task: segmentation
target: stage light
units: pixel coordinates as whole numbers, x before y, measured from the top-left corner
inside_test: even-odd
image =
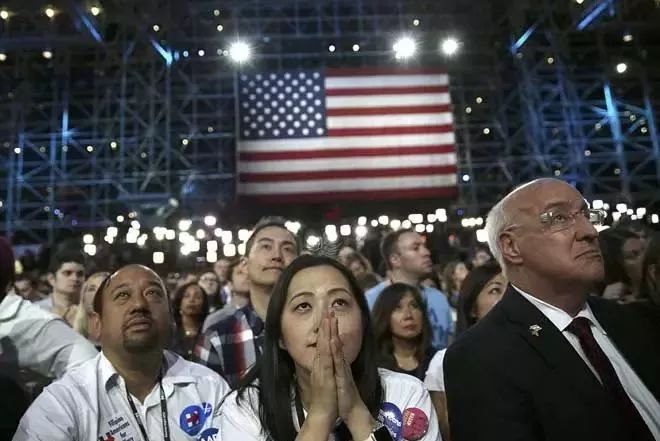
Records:
[[[94,151],[94,147],[92,145],[88,145],[86,148],[86,151],[90,153],[92,153]]]
[[[483,129],[483,134],[487,135],[490,134],[490,129],[487,127]]]
[[[130,224],[132,229],[139,230],[141,227],[140,222],[136,220],[132,220]]]
[[[54,54],[50,51],[47,50],[42,52],[42,56],[46,59],[51,59],[53,55]]]
[[[216,29],[218,32],[222,32],[224,29],[223,25],[222,24],[218,24],[216,28]]]
[[[378,222],[382,225],[387,225],[389,222],[389,217],[385,215],[382,215],[378,217]]]
[[[371,221],[371,226],[374,227],[378,227],[379,223],[378,224],[378,220],[374,219],[372,220]]]
[[[198,54],[201,58],[202,57],[205,55],[205,51],[202,49],[201,48],[198,52]]]
[[[7,55],[4,53],[0,53],[0,62],[3,62],[7,60]]]
[[[615,206],[617,212],[622,213],[626,212],[628,208],[626,204],[624,203],[620,203]]]
[[[422,220],[424,219],[422,214],[411,214],[408,216],[408,220],[409,220],[413,223],[418,224],[424,221]]]
[[[417,48],[417,44],[412,38],[408,37],[401,37],[394,43],[393,48],[395,55],[395,59],[408,59],[414,56],[416,52]]]
[[[220,15],[220,11],[219,9],[215,9],[213,12],[214,16],[216,16],[216,17]]]
[[[632,34],[628,32],[626,32],[623,36],[623,41],[627,43],[632,42],[634,38]]]
[[[101,9],[97,6],[92,6],[90,9],[90,11],[93,16],[97,16],[101,13]]]
[[[367,222],[367,218],[364,216],[360,216],[358,219],[358,225],[363,226],[365,226]]]
[[[245,255],[246,251],[246,243],[241,243],[237,246],[237,250],[238,254],[242,256]]]
[[[458,40],[452,37],[449,37],[442,41],[441,45],[441,49],[444,54],[448,56],[454,55],[458,52],[460,44],[459,44]]]
[[[210,251],[217,252],[218,248],[218,242],[215,240],[209,240],[206,245],[207,251]]]
[[[109,226],[106,231],[106,236],[109,237],[116,237],[118,234],[118,228],[113,226]]]
[[[419,26],[420,24],[420,20],[418,19],[414,19],[413,22],[413,26]]]
[[[651,217],[651,222],[654,224],[658,224],[660,221],[660,216],[659,218],[658,214],[653,214]]]
[[[181,145],[187,146],[189,144],[189,140],[187,138],[183,138],[181,142],[183,144]]]
[[[198,229],[195,235],[197,239],[204,239],[206,236],[206,232],[202,229]]]
[[[94,236],[91,234],[87,234],[83,235],[83,243],[86,244],[90,244],[94,243]]]
[[[352,49],[354,52],[358,52],[360,50],[360,46],[358,44],[354,44],[352,47]]]
[[[401,222],[399,219],[392,219],[390,222],[390,228],[395,231],[399,229],[400,228],[402,223]]]
[[[91,256],[94,256],[96,253],[96,245],[94,244],[87,244],[85,245],[84,245],[83,249],[85,253]]]
[[[118,145],[116,141],[112,141],[110,144],[111,149],[116,149]]]
[[[217,253],[216,251],[207,251],[206,256],[206,261],[209,263],[213,263],[217,262],[218,258]]]
[[[251,233],[249,230],[245,229],[240,229],[237,234],[238,240],[243,241],[247,241],[249,238],[251,234]]]
[[[465,109],[465,112],[468,114],[472,113],[472,108],[469,106],[468,105]]]
[[[188,231],[190,228],[192,224],[192,220],[188,219],[181,219],[178,223],[178,229],[181,231]]]
[[[356,238],[361,239],[367,236],[368,230],[366,226],[364,225],[360,225],[355,228],[355,232]]]
[[[208,215],[204,217],[204,221],[205,225],[210,226],[208,227],[216,225],[217,221],[216,217],[211,215]]]
[[[626,72],[628,68],[627,64],[622,62],[623,63],[618,63],[616,66],[616,72],[620,74],[622,74]]]
[[[152,260],[154,264],[160,264],[164,263],[164,253],[160,251],[156,251],[158,252],[154,252],[152,256]]]
[[[226,245],[231,243],[233,238],[233,235],[231,231],[223,231],[221,235],[221,241]]]
[[[49,18],[53,18],[55,16],[56,12],[52,7],[47,7],[44,11],[45,15]]]
[[[18,155],[19,154],[21,153],[21,148],[17,147],[15,148],[14,149],[14,153]]]
[[[236,41],[230,45],[229,51],[229,55],[232,60],[236,63],[240,64],[245,62],[249,60],[251,56],[251,50],[250,46],[246,43],[241,41]]]
[[[547,61],[548,64],[553,64],[555,60],[554,59],[553,57],[548,57],[546,61]]]
[[[154,24],[152,27],[153,31],[155,32],[159,32],[160,30],[160,26],[158,24]]]
[[[470,180],[470,176],[468,174],[464,174],[462,177],[463,182],[469,182]]]
[[[175,239],[176,238],[176,234],[175,230],[171,229],[167,229],[165,233],[165,239],[170,241]]]
[[[485,229],[478,229],[480,230],[476,230],[476,233],[477,241],[483,243],[487,242],[488,238],[488,237],[487,233]]]
[[[123,217],[125,216],[119,215],[116,217],[116,221],[119,223],[120,223],[124,222],[125,218]]]
[[[603,209],[604,203],[602,200],[594,200],[591,205],[593,209],[599,209],[597,210]]]
[[[330,237],[328,236],[336,235],[337,231],[337,229],[335,225],[326,225],[324,229],[326,236]]]
[[[646,208],[642,207],[635,209],[635,212],[638,218],[640,218],[640,219],[645,216],[647,212]]]
[[[328,46],[328,51],[331,52],[331,53],[336,51],[336,46],[331,44],[331,45]]]
[[[582,5],[580,4],[584,3],[584,0],[575,0],[577,4]]]
[[[478,105],[479,104],[483,103],[483,98],[481,96],[477,96],[479,97],[476,97],[475,101]]]
[[[401,228],[405,229],[409,229],[412,227],[412,223],[409,219],[405,219],[407,220],[402,221],[401,226]]]
[[[416,225],[415,226],[415,231],[421,234],[422,233],[424,233],[425,229],[425,225],[423,224],[418,224]]]
[[[347,224],[340,226],[340,234],[343,236],[349,236],[351,233],[351,226]]]
[[[646,134],[648,132],[648,128],[646,127],[641,127],[640,131],[642,132],[640,133]]]
[[[182,55],[187,58],[189,56],[189,52],[186,50],[182,52]]]
[[[8,19],[10,15],[8,11],[6,9],[2,9],[1,11],[0,9],[0,18],[4,20],[6,20]]]

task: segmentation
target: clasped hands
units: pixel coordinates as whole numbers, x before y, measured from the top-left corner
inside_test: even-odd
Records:
[[[353,378],[351,367],[344,358],[343,345],[338,334],[338,321],[333,312],[326,311],[319,326],[316,351],[311,373],[311,401],[309,405],[308,419],[329,431],[333,428],[338,417],[346,424],[354,440],[360,441],[368,438],[376,423],[360,395]]]

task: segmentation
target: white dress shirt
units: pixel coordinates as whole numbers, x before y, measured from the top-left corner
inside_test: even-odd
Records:
[[[96,356],[98,352],[91,343],[74,331],[60,318],[17,295],[12,291],[6,295],[0,304],[0,365],[5,369],[10,369],[9,365],[17,364],[20,369],[29,369],[47,377],[54,378],[62,377],[67,371]],[[6,360],[7,356],[12,351],[16,352],[17,360]]]
[[[62,379],[48,386],[30,407],[21,421],[12,441],[144,441],[137,422],[129,403],[124,381],[118,374],[108,359],[101,352],[98,356],[66,374]],[[162,379],[162,385],[166,400],[168,426],[171,441],[203,441],[220,440],[218,417],[220,403],[229,390],[227,383],[217,374],[204,366],[190,362],[171,352],[164,351],[166,370]],[[159,441],[164,440],[160,396],[160,388],[157,383],[142,403],[132,395],[132,399],[150,440]]]
[[[427,432],[417,440],[422,441],[441,441],[437,417],[428,392],[421,381],[412,376],[379,368],[378,370],[384,390],[384,399],[379,420],[384,416],[383,409],[388,410],[387,415],[391,417],[388,422],[384,422],[385,426],[389,428],[398,421],[400,427],[403,422],[402,416],[406,409],[416,409],[422,412],[428,419]],[[265,441],[269,438],[264,435],[258,415],[258,395],[255,388],[249,388],[246,392],[246,401],[236,404],[237,391],[232,392],[223,403],[221,415],[221,429],[223,440],[238,441]],[[291,403],[294,427],[299,430],[294,403]],[[398,414],[393,417],[392,409],[398,409]],[[329,441],[334,441],[334,435],[330,435]],[[392,439],[403,439],[402,435]]]
[[[538,309],[557,327],[598,379],[600,381],[599,375],[583,351],[577,336],[566,330],[575,317],[583,317],[589,320],[594,338],[598,345],[608,358],[614,369],[625,391],[639,412],[655,439],[660,440],[660,404],[625,359],[610,339],[602,326],[595,317],[589,305],[585,303],[583,309],[574,317],[561,309],[547,303],[525,292],[514,286],[517,291]]]
[[[443,365],[446,352],[446,348],[436,352],[430,363],[425,375],[424,383],[428,391],[445,392],[444,371]]]

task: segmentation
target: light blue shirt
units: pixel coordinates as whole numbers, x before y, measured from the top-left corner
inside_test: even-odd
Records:
[[[432,346],[438,350],[446,348],[448,344],[448,338],[452,331],[452,319],[450,307],[446,296],[440,291],[434,288],[424,286],[419,288],[426,303],[428,317],[431,325],[432,333]],[[389,285],[390,281],[384,281],[365,292],[365,295],[371,311],[377,299],[385,287]]]

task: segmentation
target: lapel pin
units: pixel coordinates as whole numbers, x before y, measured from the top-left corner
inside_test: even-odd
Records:
[[[529,329],[532,335],[538,337],[539,335],[539,333],[542,329],[542,327],[536,324],[529,326]]]

